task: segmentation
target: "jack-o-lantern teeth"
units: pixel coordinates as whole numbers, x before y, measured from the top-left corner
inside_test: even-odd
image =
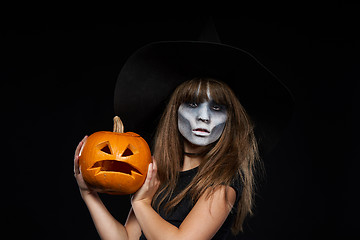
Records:
[[[140,171],[133,166],[125,162],[114,160],[103,160],[95,163],[90,169],[96,169],[97,167],[97,173],[96,171],[95,175],[102,173],[100,172],[116,172],[125,174],[132,175],[133,172],[139,174],[139,175],[143,175]]]

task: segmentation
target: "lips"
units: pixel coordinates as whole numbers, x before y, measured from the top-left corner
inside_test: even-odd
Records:
[[[197,129],[192,130],[198,132],[210,133],[211,132],[206,129],[201,128],[197,128]]]
[[[195,136],[204,137],[206,137],[210,135],[210,131],[206,129],[202,128],[195,128],[197,129],[193,129],[192,131]]]
[[[103,160],[95,163],[90,169],[98,169],[98,172],[95,174],[99,174],[101,172],[117,172],[126,174],[131,175],[134,173],[136,173],[140,175],[142,175],[142,173],[137,169],[131,165],[127,163],[122,161],[112,160]]]

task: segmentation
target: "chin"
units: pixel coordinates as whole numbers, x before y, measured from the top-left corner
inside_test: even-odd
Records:
[[[207,139],[205,140],[206,139],[202,140],[196,139],[191,139],[191,141],[188,141],[192,144],[196,146],[205,146],[209,145],[214,142],[216,141],[212,141]]]
[[[193,142],[192,144],[196,146],[199,146],[200,147],[209,145],[211,143],[199,143]]]

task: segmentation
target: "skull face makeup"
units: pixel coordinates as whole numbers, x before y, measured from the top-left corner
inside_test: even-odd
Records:
[[[191,143],[195,145],[201,146],[205,146],[214,142],[219,139],[224,129],[227,118],[227,112],[225,107],[221,105],[217,104],[209,97],[209,101],[205,101],[201,103],[185,103],[181,104],[178,110],[178,127],[181,134],[186,139]]]

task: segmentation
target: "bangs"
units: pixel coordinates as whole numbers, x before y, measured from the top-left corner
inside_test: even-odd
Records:
[[[231,105],[230,99],[228,98],[230,89],[225,84],[214,79],[206,78],[196,78],[182,84],[180,87],[180,93],[178,97],[179,103],[191,103],[189,102],[197,103],[201,103],[205,101],[210,101],[209,97],[218,104],[222,105],[227,106]]]

